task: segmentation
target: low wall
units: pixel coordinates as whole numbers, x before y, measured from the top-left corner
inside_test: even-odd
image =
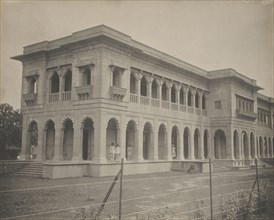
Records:
[[[171,166],[171,170],[174,171],[180,171],[192,173],[205,173],[209,172],[209,162],[207,161],[173,161]]]

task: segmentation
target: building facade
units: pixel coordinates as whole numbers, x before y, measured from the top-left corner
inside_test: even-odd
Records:
[[[97,176],[114,175],[119,166],[116,162],[110,160],[109,152],[111,143],[120,145],[122,158],[125,158],[125,173],[140,173],[169,171],[174,161],[180,161],[185,164],[202,163],[209,157],[214,158],[216,162],[230,166],[252,165],[255,158],[274,158],[274,99],[258,94],[260,88],[255,81],[231,69],[224,69],[209,72],[189,64],[135,41],[131,37],[103,25],[100,25],[57,40],[47,41],[24,47],[23,54],[12,58],[22,62],[23,67],[22,82],[22,98],[23,128],[21,158],[29,160],[31,144],[37,145],[37,160],[43,161],[43,176],[53,178],[71,176],[93,175]]]

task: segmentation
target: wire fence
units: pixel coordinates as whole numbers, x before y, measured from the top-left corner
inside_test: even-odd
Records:
[[[31,191],[45,191],[54,189],[74,187],[89,187],[93,186],[100,187],[106,187],[110,184],[113,184],[120,183],[120,187],[116,187],[114,191],[110,190],[107,198],[104,198],[103,202],[93,202],[92,204],[47,210],[7,217],[3,217],[0,219],[39,219],[43,216],[50,216],[59,213],[64,213],[64,215],[74,212],[74,219],[160,219],[220,219],[220,215],[225,216],[223,215],[235,212],[235,207],[229,208],[229,201],[233,198],[238,210],[234,216],[245,216],[258,211],[260,212],[267,207],[267,190],[272,189],[273,193],[273,177],[259,177],[258,172],[256,172],[255,178],[233,182],[217,184],[212,181],[211,185],[209,184],[202,186],[194,186],[186,188],[178,189],[168,192],[152,192],[148,189],[150,195],[139,195],[135,196],[128,193],[128,189],[137,184],[144,184],[153,185],[153,181],[159,183],[163,180],[170,179],[184,182],[193,177],[203,177],[203,181],[208,181],[212,173],[210,172],[208,176],[198,174],[196,175],[192,174],[187,176],[177,175],[171,176],[124,179],[122,174],[123,164],[121,162],[121,169],[117,175],[120,179],[116,178],[116,180],[110,181],[100,181],[92,183],[65,184],[56,186],[38,187],[34,187],[23,189],[0,190],[0,195],[15,193],[28,193]],[[151,200],[159,202],[158,205],[144,207],[132,209],[139,199],[143,203]],[[175,198],[181,197],[184,200],[174,204],[171,203],[163,205],[160,201],[164,201],[167,197]],[[226,177],[232,174],[220,174],[212,177]],[[210,187],[213,188],[214,195],[210,195]],[[250,197],[252,197],[252,204],[247,204]],[[254,189],[255,183],[260,187]],[[241,196],[245,195],[246,198],[236,197],[235,196]],[[243,204],[238,204],[241,199]],[[269,185],[264,183],[269,181]],[[102,209],[100,213],[97,211]],[[227,209],[223,208],[226,205]],[[214,211],[211,214],[210,210]]]

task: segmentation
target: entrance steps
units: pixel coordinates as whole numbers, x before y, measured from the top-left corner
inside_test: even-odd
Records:
[[[42,164],[41,162],[29,161],[28,162],[20,163],[16,163],[11,166],[7,163],[5,172],[4,173],[8,175],[14,175],[27,176],[38,177],[42,177],[42,172],[43,172],[42,168]]]

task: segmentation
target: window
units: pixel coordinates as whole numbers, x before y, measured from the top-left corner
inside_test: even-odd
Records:
[[[54,73],[51,79],[51,93],[58,93],[59,91],[59,76],[56,71],[55,73],[54,71]]]
[[[112,85],[117,87],[121,87],[121,75],[119,71],[115,68],[113,72],[112,73]]]
[[[64,90],[65,92],[70,91],[71,91],[72,83],[72,72],[69,70],[68,70],[65,76],[65,86]]]
[[[217,101],[215,101],[215,109],[221,109],[221,101],[219,100]]]

